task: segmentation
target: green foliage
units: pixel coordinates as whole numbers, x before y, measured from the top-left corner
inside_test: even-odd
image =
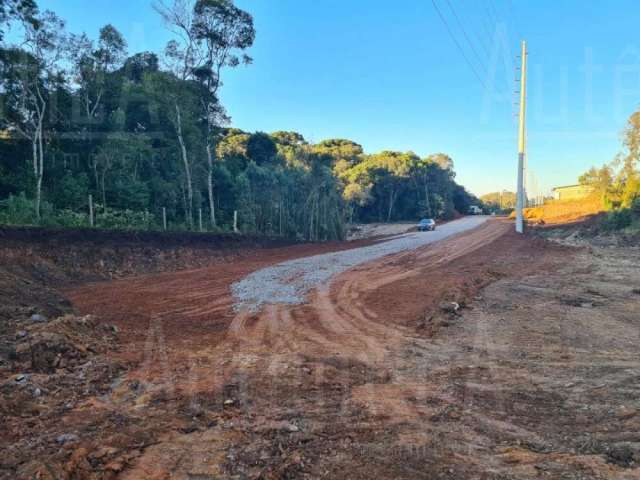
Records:
[[[483,195],[480,198],[481,201],[490,211],[505,214],[509,213],[516,207],[516,192],[503,191],[501,192],[495,192]]]
[[[622,208],[608,213],[603,223],[604,230],[609,231],[621,230],[626,228],[630,226],[633,220],[633,215],[630,209],[626,208]]]
[[[275,162],[277,152],[277,148],[275,143],[271,137],[265,133],[261,132],[257,132],[249,136],[246,145],[246,155],[259,165],[263,165]]]
[[[630,206],[636,198],[640,197],[640,112],[635,112],[629,118],[623,134],[623,149],[611,163],[600,168],[593,167],[579,178],[581,184],[591,186],[597,194],[601,195],[604,204],[607,209],[626,208]]]
[[[86,209],[88,204],[89,186],[89,179],[87,174],[83,172],[79,173],[74,173],[68,170],[62,178],[58,180],[59,187],[51,192],[51,201],[56,205],[73,210]]]
[[[640,173],[634,170],[627,173],[625,182],[621,197],[621,203],[622,207],[631,207],[640,197]]]
[[[599,168],[593,167],[579,178],[580,184],[592,186],[595,193],[601,196],[605,208],[609,211],[601,224],[602,228],[606,231],[614,231],[628,229],[640,231],[640,112],[635,112],[629,118],[623,134],[623,149],[610,164]]]
[[[251,15],[236,7],[231,0],[155,3],[155,7],[173,33],[162,57],[146,51],[127,56],[127,39],[110,24],[99,29],[94,40],[88,34],[67,35],[62,21],[50,12],[39,13],[31,0],[0,0],[0,23],[21,22],[28,36],[12,45],[0,44],[0,103],[5,107],[0,122],[0,198],[7,198],[0,207],[0,221],[5,223],[79,227],[89,227],[88,196],[93,197],[96,228],[160,229],[164,208],[170,229],[196,229],[200,211],[207,231],[230,230],[237,211],[239,231],[312,240],[340,239],[344,236],[346,222],[413,220],[426,216],[449,218],[477,200],[456,183],[452,159],[442,152],[423,159],[411,152],[386,151],[366,155],[361,145],[347,139],[329,139],[312,145],[296,132],[252,133],[224,126],[229,119],[219,98],[223,70],[252,63],[245,51],[254,43],[255,31]],[[40,158],[43,162],[40,174],[34,174],[32,166]],[[43,200],[38,219],[35,197]],[[38,91],[46,105],[43,113]],[[41,117],[42,128],[33,129]]]
[[[87,227],[90,226],[89,215],[86,213],[76,211],[68,209],[64,209],[60,211],[56,211],[53,215],[44,215],[40,223],[46,226],[56,227],[77,228]]]
[[[35,0],[0,0],[0,41],[2,41],[4,36],[4,28],[7,23],[14,21],[25,22],[35,26],[37,23],[36,17],[38,10]]]
[[[608,212],[601,224],[602,230],[610,232],[624,230],[636,232],[640,231],[640,197],[636,197],[633,201],[631,201],[628,207],[624,207]]]
[[[14,225],[38,225],[39,223],[35,213],[35,203],[33,199],[27,198],[23,191],[18,195],[11,195],[5,200],[0,202],[0,222],[5,224]],[[50,203],[43,202],[42,209],[46,216],[50,216],[53,209]]]
[[[357,147],[350,152],[358,157],[349,161],[342,148],[338,160],[333,163],[333,170],[343,184],[343,195],[347,205],[348,217],[361,221],[381,221],[414,220],[421,217],[454,218],[456,210],[464,213],[471,204],[478,203],[477,199],[471,195],[462,187],[454,182],[453,161],[445,154],[438,154],[422,159],[412,152],[398,152],[386,151],[372,155],[358,153]]]
[[[146,211],[122,210],[107,208],[106,210],[98,207],[99,212],[96,216],[96,226],[102,228],[108,229],[129,230],[148,230],[157,228],[156,220],[154,215]]]

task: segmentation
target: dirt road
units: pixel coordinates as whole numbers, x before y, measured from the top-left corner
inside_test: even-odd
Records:
[[[266,306],[258,312],[234,311],[230,285],[253,271],[287,258],[284,251],[195,270],[90,285],[67,292],[77,308],[118,326],[124,346],[114,357],[131,365],[103,394],[71,407],[61,417],[40,421],[38,432],[74,432],[79,440],[60,451],[59,445],[44,445],[35,457],[48,459],[53,469],[75,479],[343,478],[508,479],[513,478],[638,479],[637,457],[640,438],[637,308],[640,297],[630,292],[640,286],[640,276],[633,266],[640,254],[577,250],[511,234],[511,225],[494,221],[441,242],[387,256],[345,271],[310,293],[307,304]],[[442,311],[447,302],[458,302],[463,308],[454,314]],[[44,471],[32,463],[23,472]]]
[[[248,309],[256,312],[263,304],[297,304],[304,303],[307,295],[312,289],[329,285],[332,278],[340,273],[359,265],[377,260],[385,256],[413,250],[475,228],[486,222],[489,217],[482,216],[466,217],[441,225],[434,231],[405,233],[372,245],[294,259],[252,272],[240,281],[233,284],[232,289],[235,299],[236,310]]]

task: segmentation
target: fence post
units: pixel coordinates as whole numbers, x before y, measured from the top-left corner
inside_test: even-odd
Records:
[[[166,209],[164,206],[162,209],[163,226],[163,230],[166,231],[167,229],[167,222],[166,213]]]
[[[94,213],[92,196],[93,195],[89,194],[89,214],[90,226],[93,227],[94,227]]]
[[[199,231],[202,232],[203,232],[203,228],[202,213],[202,208],[199,208]]]
[[[235,232],[233,233],[238,233],[237,222],[238,218],[238,214],[237,210],[234,210],[233,230]]]

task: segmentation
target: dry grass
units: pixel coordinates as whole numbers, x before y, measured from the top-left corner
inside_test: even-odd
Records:
[[[579,200],[551,200],[541,206],[524,209],[524,218],[531,222],[537,222],[542,221],[547,224],[559,224],[579,221],[604,211],[605,210],[602,200],[598,194]]]

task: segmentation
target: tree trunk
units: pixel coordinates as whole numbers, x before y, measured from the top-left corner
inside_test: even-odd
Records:
[[[315,204],[314,199],[312,196],[309,203],[310,204],[309,223],[309,234],[308,239],[312,241],[313,239],[314,213],[315,215]],[[314,196],[315,192],[311,194]]]
[[[32,138],[32,156],[33,168],[34,176],[36,180],[36,202],[34,208],[36,217],[39,221],[40,217],[40,212],[38,196],[39,189],[38,186],[38,162],[37,131]]]
[[[392,212],[395,201],[395,189],[390,192],[389,200],[389,204],[387,218],[387,222],[391,221]]]
[[[37,197],[36,202],[37,218],[40,219],[41,213],[40,211],[41,207],[42,190],[42,186],[44,171],[44,160],[43,143],[42,120],[40,120],[39,143],[39,167],[37,183]]]
[[[425,203],[427,210],[427,215],[431,218],[432,214],[429,196],[429,192],[428,183],[426,179],[425,180],[424,187],[425,199]]]
[[[36,193],[35,208],[36,218],[39,222],[41,218],[41,209],[42,187],[44,168],[43,141],[42,136],[44,109],[38,112],[38,124],[33,139],[33,158],[34,174],[36,181]]]
[[[97,157],[93,156],[93,161],[91,161],[91,166],[93,170],[95,180],[95,184],[96,192],[100,187],[99,180],[99,176],[97,164]]]
[[[107,209],[106,194],[105,180],[106,174],[106,170],[103,170],[100,184],[101,192],[103,207],[103,212],[106,214]]]
[[[41,171],[37,179],[36,186],[36,206],[35,204],[36,216],[37,220],[39,221],[41,217],[41,196],[42,184],[43,176]]]
[[[186,190],[184,186],[181,181],[180,189],[181,197],[182,197],[183,207],[185,214],[185,218],[187,214],[187,203]]]
[[[207,140],[206,152],[207,150],[208,172],[207,182],[208,190],[208,195],[210,214],[210,218],[212,226],[216,228],[216,220],[214,200],[213,193],[213,154],[210,143]]]
[[[37,220],[40,221],[41,215],[42,184],[44,171],[43,133],[43,122],[46,112],[46,103],[36,85],[37,98],[36,103],[37,124],[33,138],[33,160],[34,174],[36,181],[36,192],[35,211]]]
[[[192,230],[193,226],[193,216],[192,212],[193,206],[193,195],[191,171],[183,136],[181,122],[181,114],[179,106],[176,101],[175,105],[176,115],[176,128],[177,136],[181,150],[181,154],[184,166],[185,172],[187,192],[187,207],[186,209],[187,223]]]

